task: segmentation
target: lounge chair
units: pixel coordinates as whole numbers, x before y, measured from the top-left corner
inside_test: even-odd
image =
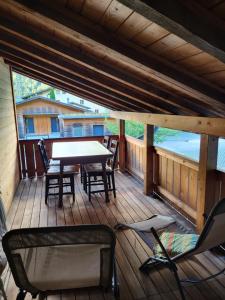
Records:
[[[3,248],[5,252],[16,284],[20,290],[16,300],[24,299],[28,291],[34,299],[38,295],[43,297],[52,291],[74,289],[97,287],[107,290],[112,287],[112,279],[114,279],[114,292],[118,296],[118,290],[115,265],[114,253],[116,240],[113,232],[108,226],[102,225],[79,225],[75,226],[51,227],[18,229],[10,231],[3,237]]]
[[[158,236],[158,240],[160,240],[168,254],[173,257],[170,259],[174,262],[179,260],[183,258],[187,258],[200,253],[220,246],[225,243],[225,235],[224,231],[225,225],[225,198],[215,204],[209,215],[207,219],[204,227],[200,235],[194,234],[174,234],[173,241],[168,245],[165,241],[165,236],[172,233],[164,232],[159,235],[159,237],[153,227],[153,234],[155,237]],[[155,265],[157,257],[160,257],[163,251],[159,245],[154,248],[155,256],[149,258],[144,262],[140,268],[141,271],[145,271],[153,265]]]
[[[224,254],[224,249],[222,245],[225,243],[225,235],[224,231],[225,227],[225,198],[217,203],[211,211],[207,219],[201,234],[199,235],[191,233],[177,233],[174,226],[175,219],[171,217],[158,215],[154,215],[148,219],[143,221],[131,224],[124,224],[118,223],[115,227],[116,230],[131,229],[136,231],[139,235],[153,251],[154,255],[148,258],[140,267],[140,271],[148,274],[151,268],[158,266],[167,266],[174,274],[182,299],[185,299],[180,279],[177,271],[176,262],[182,259],[184,259],[208,250],[216,248],[221,248]],[[217,273],[201,280],[184,280],[184,281],[195,283],[208,280],[217,276],[225,272],[225,268]],[[176,223],[176,228],[178,227]]]
[[[151,229],[152,233],[155,238],[157,242],[153,250],[154,256],[149,258],[141,265],[140,270],[143,272],[148,273],[153,266],[157,266],[162,265],[166,266],[174,273],[181,295],[182,299],[185,299],[180,280],[177,271],[176,262],[182,259],[188,258],[192,256],[214,248],[219,247],[225,242],[225,198],[217,203],[211,211],[207,219],[204,227],[200,235],[192,234],[178,234],[171,232],[164,232],[159,235],[154,228]],[[204,280],[214,277],[220,274],[225,271],[225,269],[205,279]]]

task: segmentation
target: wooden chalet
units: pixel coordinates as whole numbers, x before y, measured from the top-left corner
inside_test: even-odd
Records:
[[[184,227],[200,232],[204,224],[204,215],[208,214],[214,203],[225,196],[225,174],[217,169],[218,139],[225,136],[225,0],[173,0],[169,1],[125,0],[0,0],[0,190],[8,215],[8,228],[78,224],[83,223],[102,223],[113,226],[118,222],[140,221],[156,213],[174,215],[183,222]],[[76,179],[76,203],[72,207],[67,197],[63,209],[59,209],[54,199],[48,207],[44,202],[44,179],[40,177],[43,173],[37,148],[37,140],[19,142],[12,84],[12,70],[111,109],[111,116],[120,120],[120,137],[119,170],[116,176],[118,196],[107,205],[98,194],[90,204],[80,185],[80,180]],[[165,269],[157,269],[145,277],[138,268],[151,252],[144,242],[132,232],[127,231],[118,234],[116,254],[122,300],[131,299],[181,299],[170,272]],[[179,155],[153,146],[154,126],[158,126],[193,132],[201,134],[199,163]],[[224,257],[208,251],[178,265],[181,278],[194,277],[204,278],[224,268]],[[187,299],[225,299],[225,276],[221,276],[197,285],[191,284],[184,288]],[[112,299],[110,294],[97,292],[73,292],[52,296],[47,299]],[[144,142],[125,136],[125,120],[136,120],[145,124]],[[17,290],[8,267],[3,276],[8,299],[15,299]],[[46,141],[50,156],[53,138]],[[151,198],[152,194],[158,194],[164,202]],[[90,137],[99,140],[103,137]],[[193,223],[188,222],[180,213]]]
[[[60,136],[60,132],[59,115],[65,114],[80,113],[88,112],[88,108],[81,105],[75,105],[63,103],[59,101],[52,100],[48,98],[40,96],[35,96],[30,98],[16,103],[16,110],[18,126],[19,138],[21,138],[38,135],[46,135],[47,137],[55,134],[55,137]],[[63,133],[63,128],[61,129],[62,133]]]

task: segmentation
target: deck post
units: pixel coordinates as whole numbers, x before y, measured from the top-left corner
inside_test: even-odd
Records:
[[[198,182],[198,190],[197,213],[197,232],[201,232],[205,222],[204,215],[208,215],[215,202],[215,191],[214,193],[215,187],[215,170],[217,165],[218,147],[218,137],[214,136],[211,136],[204,134],[201,135],[200,152],[199,167]]]
[[[119,122],[119,155],[119,167],[121,172],[125,172],[126,164],[126,158],[125,139],[125,120],[120,119]]]
[[[153,142],[154,144],[154,126],[145,124],[144,131],[144,194],[149,195],[153,194],[154,185],[153,181],[154,175],[153,165],[154,149]]]

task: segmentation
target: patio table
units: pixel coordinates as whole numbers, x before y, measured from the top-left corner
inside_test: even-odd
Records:
[[[103,179],[105,191],[105,198],[107,203],[109,201],[107,180],[106,171],[106,161],[114,155],[107,149],[98,141],[80,141],[78,142],[54,142],[52,148],[52,159],[56,160],[60,160],[60,168],[59,191],[59,207],[62,207],[63,189],[63,170],[64,166],[69,165],[77,164],[98,163],[102,163],[103,175]]]

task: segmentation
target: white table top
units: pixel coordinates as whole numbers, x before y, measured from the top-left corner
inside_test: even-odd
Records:
[[[111,157],[112,153],[102,145],[102,144],[97,141],[83,141],[79,142],[54,142],[52,148],[52,158],[55,159],[78,158],[93,157]]]

